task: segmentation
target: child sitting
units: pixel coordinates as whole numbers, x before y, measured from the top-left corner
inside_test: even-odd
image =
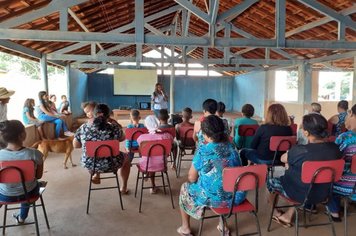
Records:
[[[171,135],[168,133],[162,133],[158,131],[158,129],[159,123],[157,119],[154,115],[150,115],[146,117],[145,121],[145,125],[147,128],[149,132],[148,134],[141,134],[137,141],[138,143],[139,144],[145,141],[163,140],[168,139],[173,139]],[[152,158],[149,162],[149,164],[148,169],[151,170],[160,169],[161,165],[163,165],[163,158],[158,157],[160,156],[155,156],[155,158]],[[154,174],[156,173],[150,173],[152,187],[150,191],[151,194],[155,194],[157,190],[155,185],[155,181]],[[147,161],[147,156],[142,156],[142,158],[140,158],[139,165],[140,165],[142,169],[146,169]]]
[[[28,195],[29,198],[39,195],[39,185],[37,179],[41,179],[43,172],[43,154],[39,151],[35,149],[23,147],[23,143],[26,137],[25,127],[20,121],[16,120],[8,120],[0,123],[0,135],[2,140],[7,143],[6,149],[0,150],[0,161],[30,160],[34,162],[35,173],[35,177],[33,181],[26,182],[25,184]],[[22,184],[20,183],[12,183],[10,184],[0,184],[0,201],[9,202],[14,202],[21,201],[26,199]],[[18,224],[23,224],[25,221],[28,215],[30,205],[27,203],[22,203],[20,209],[20,213],[14,213],[13,216]]]
[[[177,139],[179,139],[179,128],[182,127],[194,127],[194,123],[191,123],[190,121],[192,118],[192,112],[191,108],[187,107],[185,108],[184,108],[182,112],[182,116],[183,122],[180,123],[175,126],[176,127],[177,135]]]
[[[23,113],[23,121],[25,125],[33,124],[35,125],[39,133],[40,137],[41,140],[45,139],[45,138],[42,126],[43,126],[44,122],[37,119],[34,115],[34,109],[35,103],[34,99],[30,98],[26,99],[26,100],[24,104]]]
[[[168,132],[160,129],[173,128],[175,126],[168,124],[169,115],[167,109],[160,109],[159,112],[158,119],[159,117],[159,124],[158,128],[159,132]],[[171,167],[174,171],[176,167],[175,161],[176,163],[176,159],[178,152],[178,147],[177,143],[173,140],[173,136],[172,138],[172,146],[173,158],[173,162],[171,166]]]
[[[159,112],[158,116],[159,122],[160,123],[158,128],[160,129],[161,128],[170,128],[175,127],[169,124],[168,123],[169,116],[168,111],[167,109],[160,109]]]
[[[61,101],[59,109],[60,114],[69,115],[71,114],[69,101],[67,99],[66,95],[62,95],[61,98],[62,101]]]
[[[141,120],[140,113],[138,110],[135,109],[131,111],[130,116],[131,123],[127,126],[127,129],[134,128],[144,128],[144,124],[138,122]],[[127,152],[128,150],[129,154],[130,160],[132,160],[134,155],[134,153],[130,153],[130,149],[138,149],[139,146],[136,140],[132,141],[128,140],[127,139],[125,145]]]
[[[222,102],[218,102],[217,104],[217,108],[216,115],[222,119],[224,124],[226,133],[227,133],[229,136],[232,130],[231,121],[229,118],[223,116],[225,112],[226,107],[224,103]]]

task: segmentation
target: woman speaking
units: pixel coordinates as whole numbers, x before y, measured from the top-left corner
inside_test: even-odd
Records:
[[[160,108],[161,109],[167,109],[168,107],[168,97],[164,92],[162,84],[158,83],[156,83],[155,88],[155,90],[152,95],[151,100],[152,104],[152,108],[156,116],[157,118],[158,116]]]

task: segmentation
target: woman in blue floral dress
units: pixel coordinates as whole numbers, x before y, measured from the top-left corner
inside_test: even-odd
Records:
[[[227,206],[231,203],[232,193],[225,192],[223,188],[222,173],[224,168],[231,167],[241,166],[241,162],[238,154],[231,143],[228,142],[228,138],[226,134],[223,122],[220,118],[214,115],[210,115],[204,119],[201,124],[201,129],[207,144],[200,147],[194,157],[188,176],[188,182],[182,185],[179,200],[181,210],[182,222],[182,226],[176,230],[181,235],[191,235],[190,222],[190,217],[197,219],[201,219],[204,207],[223,207]],[[241,203],[245,198],[245,192],[237,192],[234,202],[236,205]]]
[[[76,132],[75,137],[73,141],[73,146],[76,148],[82,148],[82,152],[83,151],[81,160],[83,167],[89,170],[89,171],[93,171],[94,167],[94,158],[88,157],[86,156],[86,152],[85,141],[92,141],[115,140],[123,141],[125,138],[122,128],[116,124],[107,122],[110,115],[110,108],[105,104],[98,104],[94,109],[94,121],[83,124]],[[100,173],[106,172],[111,170],[113,164],[115,169],[121,168],[124,162],[124,154],[120,152],[119,156],[116,156],[109,158],[101,158],[96,160],[95,165],[95,172],[91,182],[98,184],[100,183]],[[114,161],[111,162],[110,158]]]

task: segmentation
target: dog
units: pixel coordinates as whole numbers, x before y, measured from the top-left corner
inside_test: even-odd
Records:
[[[72,136],[65,139],[47,140],[48,139],[39,141],[32,145],[32,148],[36,148],[44,155],[43,157],[43,161],[45,161],[47,157],[49,152],[60,153],[65,153],[64,161],[63,163],[63,167],[64,169],[68,169],[67,164],[66,166],[68,159],[69,159],[72,166],[73,167],[77,166],[73,163],[71,154],[74,148],[72,143],[74,138],[74,136]]]

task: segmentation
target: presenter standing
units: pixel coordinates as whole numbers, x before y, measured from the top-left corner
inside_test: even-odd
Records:
[[[164,92],[162,84],[158,83],[156,83],[155,88],[155,90],[152,95],[151,100],[152,105],[152,109],[157,117],[158,117],[159,111],[161,109],[167,109],[168,107],[168,97]]]

